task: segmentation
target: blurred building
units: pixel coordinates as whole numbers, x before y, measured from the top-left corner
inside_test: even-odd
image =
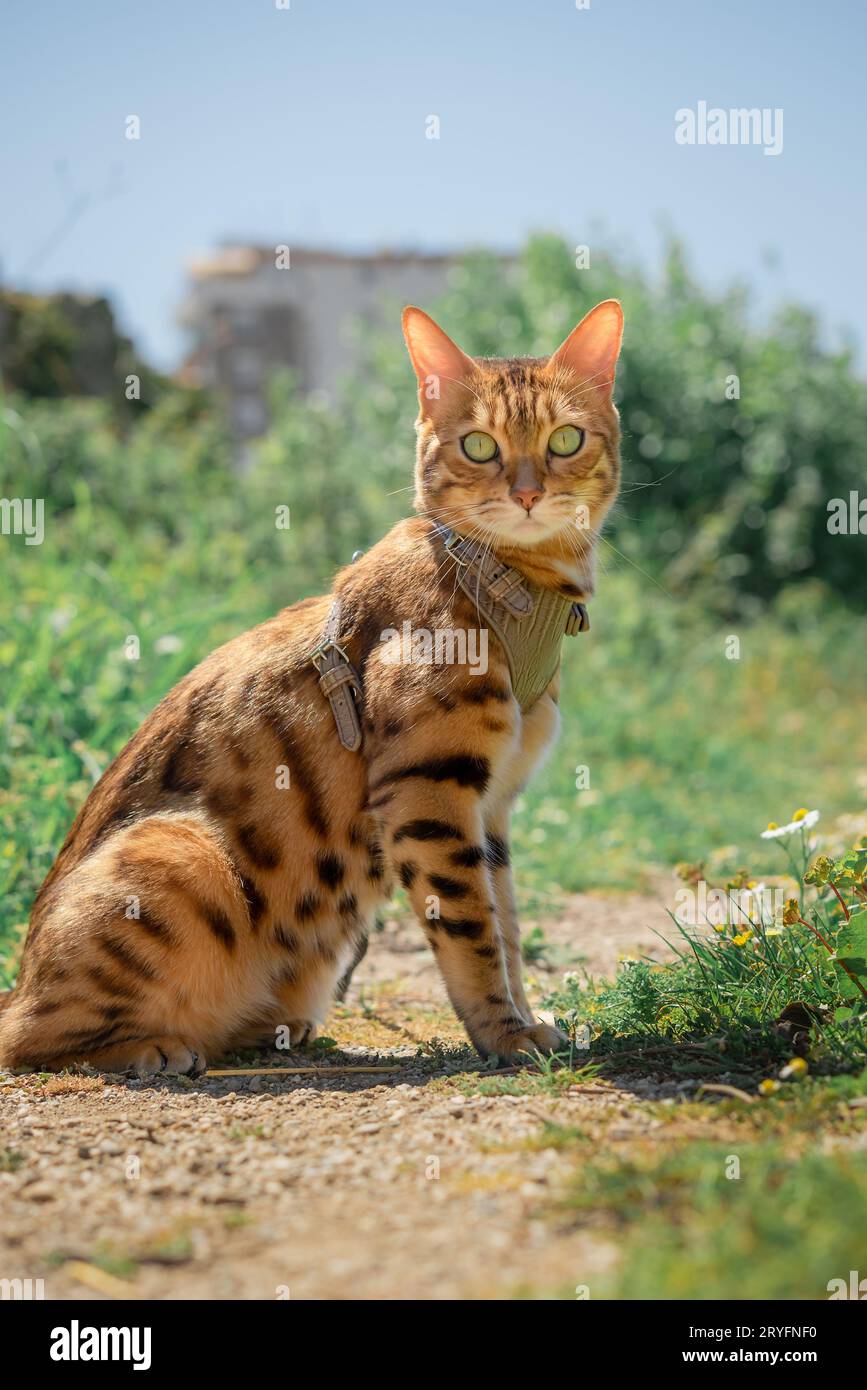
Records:
[[[266,395],[269,377],[276,368],[292,368],[304,391],[332,393],[339,379],[356,365],[358,346],[348,329],[352,321],[375,326],[408,302],[427,304],[443,292],[453,256],[386,252],[361,255],[306,249],[279,252],[275,248],[229,245],[190,265],[190,286],[179,319],[192,338],[192,347],[179,376],[185,384],[215,389],[226,402],[236,434],[242,441],[263,432],[267,423]]]

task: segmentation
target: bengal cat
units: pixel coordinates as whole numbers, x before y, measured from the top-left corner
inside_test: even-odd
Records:
[[[619,425],[611,394],[622,331],[621,306],[607,300],[591,311],[549,358],[471,359],[419,308],[404,311],[404,334],[419,384],[415,510],[370,551],[337,575],[332,595],[305,599],[212,653],[164,698],[93,788],[35,901],[17,985],[0,1000],[0,1064],[13,1069],[58,1069],[83,1062],[107,1071],[197,1073],[227,1049],[283,1038],[295,1046],[313,1038],[395,878],[404,885],[438,964],[453,1006],[479,1052],[506,1059],[563,1046],[563,1036],[534,1017],[525,996],[508,848],[509,809],[558,729],[558,675],[528,709],[514,695],[506,653],[492,633],[484,675],[463,665],[387,660],[386,630],[474,630],[479,615],[459,584],[440,524],[461,537],[475,538],[538,589],[582,600],[592,592],[594,543],[619,487]],[[357,674],[362,740],[357,752],[344,747],[310,655],[320,642],[335,596],[340,602],[339,645]]]

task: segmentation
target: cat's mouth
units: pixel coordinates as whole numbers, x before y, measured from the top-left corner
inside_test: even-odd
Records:
[[[536,510],[519,514],[518,509],[513,506],[514,516],[509,514],[499,517],[493,524],[496,531],[502,539],[512,544],[531,547],[551,538],[564,528],[563,518],[555,515],[541,516],[536,514]]]

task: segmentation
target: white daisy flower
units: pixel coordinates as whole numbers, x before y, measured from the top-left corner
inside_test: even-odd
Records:
[[[766,886],[764,882],[748,884],[745,888],[739,890],[740,896],[745,902],[754,897],[760,899],[766,890]]]
[[[773,839],[783,837],[804,829],[811,829],[818,821],[821,813],[817,810],[809,810],[802,808],[795,812],[792,820],[787,824],[781,826],[771,823],[765,831],[760,834],[763,839]]]

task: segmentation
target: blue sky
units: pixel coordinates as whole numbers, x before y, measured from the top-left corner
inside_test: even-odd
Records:
[[[558,229],[572,244],[611,245],[652,267],[657,264],[662,226],[682,235],[698,275],[712,287],[740,277],[754,286],[757,313],[790,296],[817,308],[833,342],[850,329],[862,352],[867,333],[863,81],[867,42],[867,5],[849,0],[591,0],[587,11],[566,0],[296,0],[284,11],[271,0],[150,0],[142,6],[111,0],[4,0],[0,101],[5,136],[0,161],[0,274],[5,282],[29,289],[73,288],[108,293],[141,348],[164,367],[176,363],[184,345],[174,320],[188,257],[228,238],[357,249],[411,245],[434,250],[479,243],[512,249],[533,229]],[[675,110],[704,101],[719,107],[783,108],[784,152],[770,158],[758,147],[680,146],[674,141]],[[124,139],[124,121],[131,113],[141,117],[141,140]],[[440,117],[440,140],[425,139],[425,117]],[[78,196],[91,200],[72,225],[63,225]]]

